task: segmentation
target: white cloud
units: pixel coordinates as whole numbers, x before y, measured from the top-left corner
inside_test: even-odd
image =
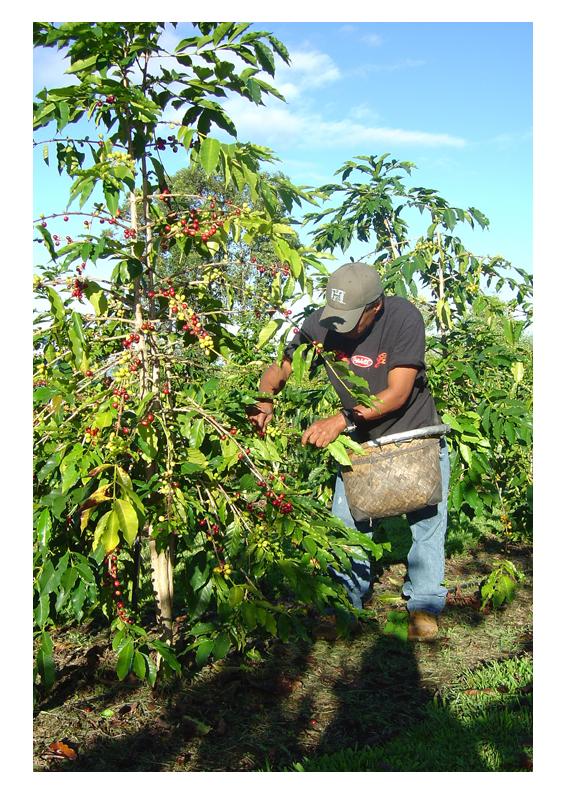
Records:
[[[380,47],[383,43],[383,39],[380,35],[373,33],[362,36],[361,40],[366,44],[373,47]]]
[[[313,49],[290,51],[290,66],[278,63],[274,82],[276,87],[288,101],[295,100],[303,93],[341,79],[340,70],[328,54]]]
[[[249,105],[234,97],[225,106],[227,111],[236,124],[239,138],[244,140],[249,138],[280,149],[285,145],[301,149],[308,147],[330,148],[361,145],[387,145],[410,144],[425,147],[443,147],[460,148],[466,145],[465,139],[448,134],[364,124],[360,121],[355,121],[352,116],[337,120],[324,119],[320,114],[308,112],[304,109],[296,113],[283,106],[277,107],[271,104],[263,108]]]
[[[350,76],[355,76],[364,77],[375,72],[391,72],[421,67],[427,64],[427,61],[418,59],[405,58],[395,62],[389,63],[375,63],[363,64],[350,70]]]
[[[340,78],[340,71],[330,56],[322,52],[313,50],[311,51],[293,51],[290,53],[291,59],[291,71],[293,75],[298,75],[302,81],[302,85],[308,87],[317,87],[327,83],[334,82]]]

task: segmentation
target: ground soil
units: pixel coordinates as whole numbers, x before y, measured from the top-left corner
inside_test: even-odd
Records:
[[[531,550],[521,547],[506,548],[488,542],[477,549],[448,560],[446,570],[449,593],[438,640],[429,644],[411,644],[384,633],[388,612],[405,608],[398,596],[406,567],[398,562],[379,570],[370,607],[371,615],[349,639],[288,643],[273,642],[262,651],[262,660],[255,662],[232,656],[193,675],[152,689],[133,678],[118,682],[107,630],[91,627],[58,630],[54,638],[58,680],[52,691],[37,703],[35,711],[33,765],[35,771],[238,771],[283,770],[307,756],[334,752],[342,748],[384,743],[421,719],[426,705],[447,686],[456,683],[463,672],[487,662],[532,652],[532,579]],[[511,560],[526,576],[513,602],[503,610],[481,613],[476,596],[479,581],[500,557]],[[71,760],[49,747],[57,741],[66,744]]]

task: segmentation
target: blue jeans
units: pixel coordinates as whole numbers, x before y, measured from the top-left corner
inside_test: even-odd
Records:
[[[444,545],[447,523],[447,506],[450,469],[447,445],[442,437],[440,451],[440,461],[442,480],[442,501],[435,506],[430,506],[407,515],[412,535],[412,543],[407,560],[407,578],[402,590],[403,597],[408,598],[407,607],[409,611],[420,610],[439,615],[444,608],[447,589],[441,585],[444,578]],[[362,601],[371,587],[371,570],[369,558],[353,558],[351,573],[341,572],[329,567],[330,574],[345,587],[349,600],[355,608],[362,608]],[[356,529],[371,537],[380,520],[354,521],[349,509],[342,478],[338,474],[331,512],[348,526]],[[363,553],[359,547],[357,553]]]

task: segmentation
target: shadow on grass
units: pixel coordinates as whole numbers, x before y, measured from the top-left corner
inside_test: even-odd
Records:
[[[443,753],[433,747],[430,758],[424,757],[430,741],[426,737],[417,748],[396,748],[388,755],[387,745],[433,718],[431,714],[434,692],[422,686],[413,645],[394,637],[378,634],[377,624],[349,640],[281,643],[275,642],[263,662],[245,667],[228,662],[207,668],[190,679],[180,679],[156,689],[151,699],[160,706],[154,711],[146,704],[146,717],[135,727],[124,727],[120,734],[106,734],[103,730],[83,740],[77,760],[62,762],[58,769],[68,771],[285,771],[302,758],[341,754],[347,748],[371,746],[386,748],[386,756],[374,757],[374,768],[347,768],[337,760],[321,770],[467,770],[454,767],[448,747],[455,744],[459,760],[468,759],[471,770],[489,770],[477,756],[474,742],[481,734],[458,723],[452,714],[439,705],[434,721]],[[142,699],[147,687],[130,688],[121,683],[107,693],[108,698]],[[429,645],[430,654],[436,655],[438,642]]]

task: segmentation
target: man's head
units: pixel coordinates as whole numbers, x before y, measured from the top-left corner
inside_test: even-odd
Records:
[[[320,320],[323,326],[350,337],[358,337],[369,327],[382,307],[383,303],[383,285],[375,268],[360,262],[351,262],[341,266],[329,278],[326,291],[326,305],[322,313]]]

